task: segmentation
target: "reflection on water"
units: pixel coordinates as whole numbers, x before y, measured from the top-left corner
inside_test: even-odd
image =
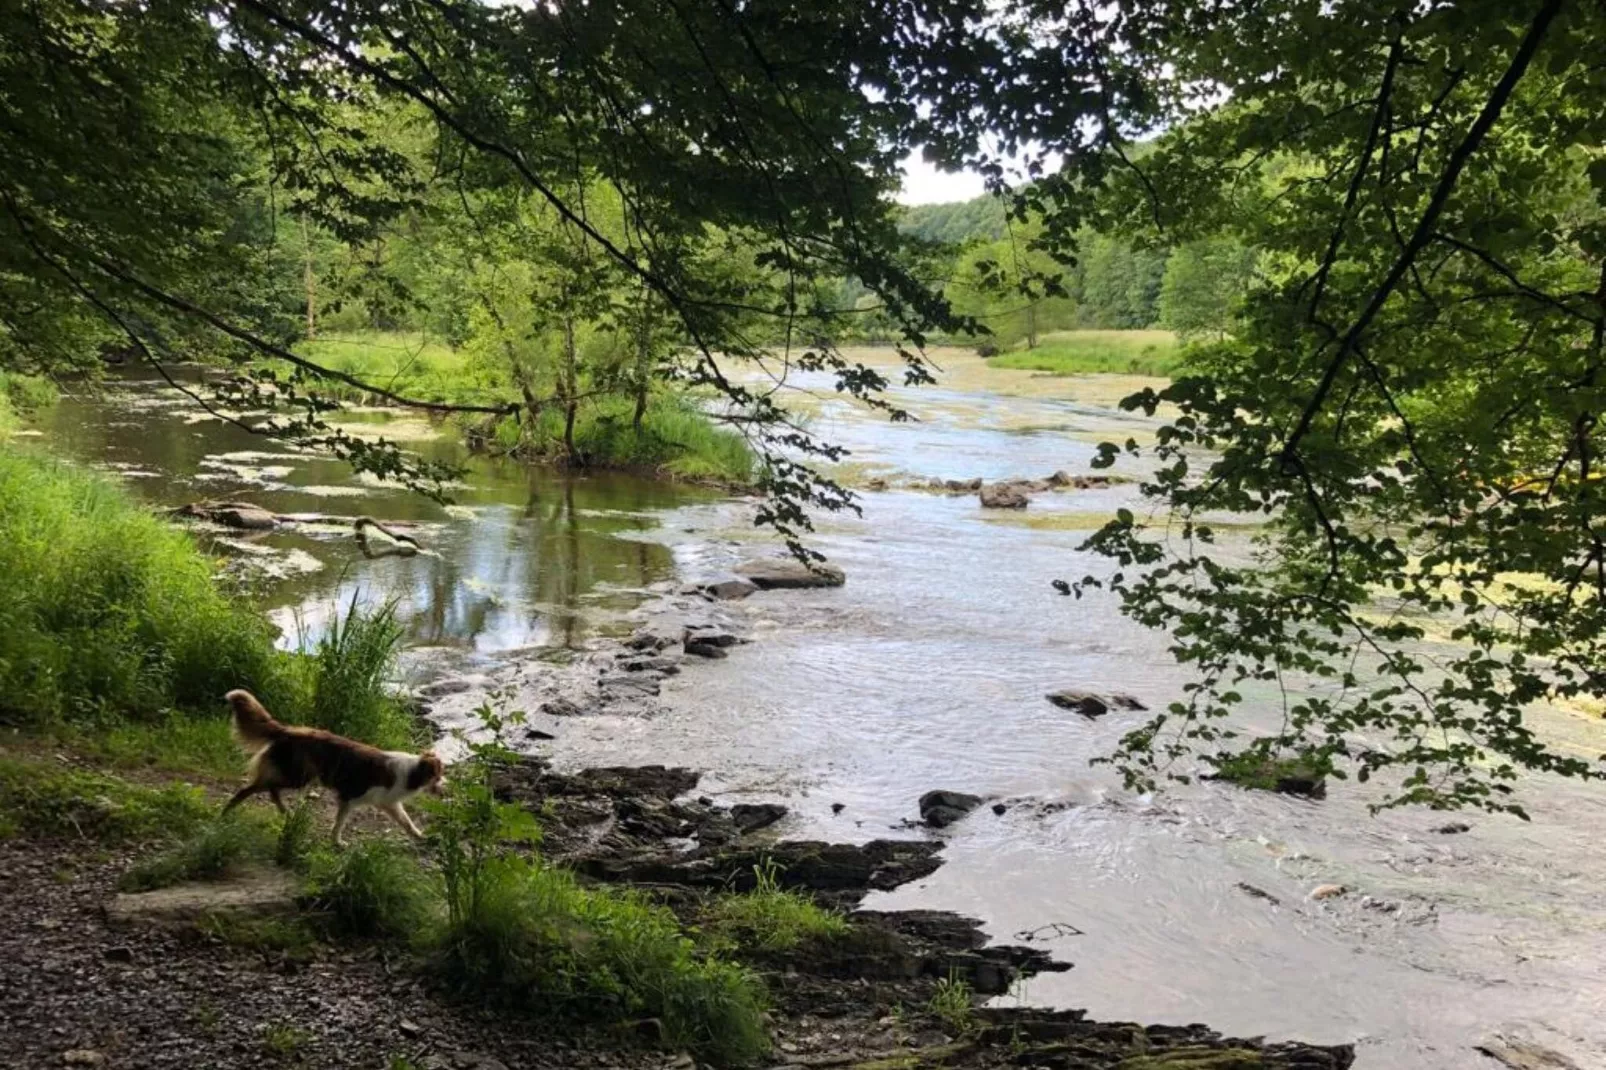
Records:
[[[363,517],[414,524],[429,556],[366,560],[343,525],[311,525],[258,535],[230,533],[228,542],[310,557],[321,569],[289,568],[289,575],[263,588],[263,597],[289,638],[316,636],[334,608],[353,596],[397,599],[411,645],[458,646],[484,654],[538,644],[572,645],[631,603],[628,593],[673,575],[672,554],[652,540],[620,537],[652,528],[659,510],[707,498],[708,493],[612,473],[567,477],[546,469],[465,456],[452,434],[428,435],[415,419],[392,428],[388,414],[368,412],[347,416],[359,429],[401,440],[429,458],[467,463],[470,470],[450,509],[399,488],[357,478],[345,463],[277,444],[218,420],[198,419],[194,405],[156,381],[132,377],[114,382],[102,394],[65,397],[42,424],[53,450],[122,473],[136,491],[158,505],[173,506],[205,498],[240,498],[280,513]]]

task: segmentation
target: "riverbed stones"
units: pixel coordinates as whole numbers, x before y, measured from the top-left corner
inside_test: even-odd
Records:
[[[1046,699],[1054,705],[1091,719],[1103,716],[1113,709],[1145,710],[1146,706],[1134,697],[1126,694],[1113,694],[1103,695],[1091,692],[1072,689],[1064,689],[1046,694]]]
[[[931,828],[944,828],[957,822],[981,805],[984,800],[979,796],[967,793],[939,789],[928,792],[921,797],[918,805],[922,823]]]
[[[1348,891],[1346,886],[1339,884],[1324,884],[1316,887],[1309,894],[1308,898],[1312,900],[1317,901],[1344,896]]]
[[[828,562],[805,563],[794,558],[750,559],[737,565],[733,571],[739,576],[747,579],[761,590],[839,587],[845,583],[845,574],[841,568]]]
[[[1026,509],[1029,503],[1027,492],[1019,485],[1014,483],[995,483],[982,486],[979,491],[979,501],[982,508],[1003,509]]]

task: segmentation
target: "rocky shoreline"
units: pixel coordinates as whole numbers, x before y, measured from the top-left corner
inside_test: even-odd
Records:
[[[1350,1067],[1354,1054],[1349,1046],[1319,1047],[1223,1037],[1202,1025],[1154,1026],[1089,1021],[1078,1011],[976,1007],[972,1027],[959,1032],[926,1010],[939,986],[960,981],[979,998],[1003,995],[1034,974],[1072,969],[1036,946],[990,944],[978,920],[941,910],[873,911],[859,905],[869,892],[896,888],[929,875],[943,864],[941,839],[877,839],[858,844],[786,839],[777,832],[788,810],[780,803],[739,803],[727,807],[697,793],[700,771],[663,766],[597,767],[562,772],[542,757],[527,756],[499,771],[496,794],[543,815],[543,853],[595,881],[645,890],[696,928],[713,893],[749,890],[760,865],[771,866],[780,884],[846,913],[855,928],[851,941],[763,957],[778,1010],[775,1066],[847,1066],[875,1070],[926,1067],[1046,1066],[1069,1070],[1258,1067],[1309,1070]],[[702,659],[726,657],[750,640],[727,605],[761,590],[839,586],[847,579],[831,567],[815,570],[789,559],[745,563],[699,582],[657,589],[629,618],[635,630],[616,638],[596,639],[568,659],[524,661],[499,673],[444,676],[420,688],[421,713],[440,724],[468,728],[468,707],[486,692],[518,693],[532,717],[522,731],[530,744],[559,738],[563,720],[595,714],[656,716],[660,684]],[[936,790],[920,801],[921,826],[941,829],[988,800]]]

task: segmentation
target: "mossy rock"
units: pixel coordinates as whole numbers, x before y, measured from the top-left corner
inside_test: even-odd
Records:
[[[1326,797],[1326,769],[1303,758],[1292,757],[1276,758],[1253,755],[1241,755],[1221,762],[1216,773],[1204,779],[1227,781],[1247,788],[1320,799]]]

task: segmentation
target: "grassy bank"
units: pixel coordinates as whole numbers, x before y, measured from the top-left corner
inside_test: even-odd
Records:
[[[755,457],[740,435],[717,426],[686,393],[660,385],[653,390],[639,432],[633,422],[634,399],[616,393],[583,398],[578,407],[573,438],[579,461],[588,466],[646,471],[666,477],[746,485],[755,477]],[[399,394],[427,401],[490,404],[518,399],[511,389],[493,386],[478,372],[466,354],[420,335],[380,332],[326,334],[300,344],[299,351],[324,365]],[[534,421],[507,419],[490,426],[468,425],[470,444],[515,454],[537,461],[565,458],[562,409],[549,404]],[[361,404],[381,400],[347,384],[325,380],[316,389],[330,397]]]
[[[1181,364],[1181,348],[1173,332],[1160,330],[1086,330],[1048,333],[1042,336],[1036,349],[1013,349],[988,360],[991,367],[1038,371],[1054,375],[1073,375],[1103,373],[1135,374],[1165,377],[1173,375]]]
[[[220,818],[219,805],[242,768],[220,699],[230,687],[249,686],[284,720],[318,725],[386,747],[415,743],[416,726],[386,689],[402,633],[390,608],[347,607],[317,646],[302,653],[275,650],[273,629],[245,598],[223,586],[188,534],[139,507],[112,481],[25,450],[0,445],[0,719],[16,728],[0,746],[0,839],[113,845],[136,860],[121,876],[124,891],[140,891],[278,866],[296,873],[308,908],[288,920],[233,932],[214,918],[210,936],[313,955],[319,942],[382,942],[448,991],[530,1014],[543,1028],[588,1030],[652,1020],[662,1044],[723,1064],[751,1063],[767,1048],[764,987],[750,971],[727,956],[737,943],[699,944],[671,912],[636,895],[585,885],[535,852],[540,833],[529,813],[497,802],[490,788],[491,764],[506,752],[484,747],[454,769],[446,799],[430,807],[431,838],[423,850],[380,837],[338,854],[326,847],[327,803],[303,803],[283,819],[267,805],[246,806]],[[738,914],[760,939],[776,904]]]
[[[187,533],[143,508],[116,482],[28,449],[0,445],[0,722],[59,735],[114,761],[155,761],[173,767],[239,770],[220,697],[237,686],[253,690],[283,719],[331,728],[382,746],[402,746],[414,739],[416,727],[385,688],[401,633],[388,609],[365,611],[354,601],[314,649],[291,653],[275,649],[276,630],[245,595],[220,581],[215,566]]]

